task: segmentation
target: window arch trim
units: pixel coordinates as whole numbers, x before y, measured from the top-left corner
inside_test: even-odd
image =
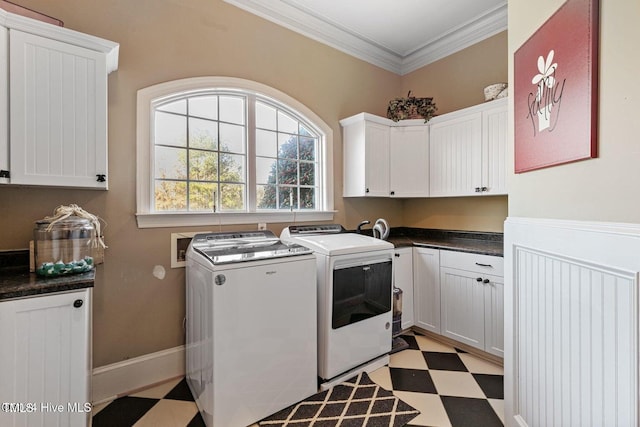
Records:
[[[283,92],[258,82],[232,77],[195,77],[161,83],[139,90],[137,96],[137,161],[137,169],[136,173],[137,189],[136,197],[137,209],[136,215],[139,228],[169,227],[176,226],[210,226],[233,224],[247,224],[261,222],[292,222],[332,220],[334,212],[333,197],[333,129],[305,105]],[[153,107],[164,98],[169,99],[174,95],[184,96],[189,93],[195,94],[208,90],[226,90],[265,97],[294,111],[303,119],[314,126],[321,136],[323,148],[321,153],[324,166],[322,181],[323,192],[320,209],[311,211],[301,210],[272,212],[268,211],[246,212],[184,212],[176,213],[154,212],[151,205],[153,188],[152,184],[153,176],[151,161],[153,145],[151,139],[151,130]]]

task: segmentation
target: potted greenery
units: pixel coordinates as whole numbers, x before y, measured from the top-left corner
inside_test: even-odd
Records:
[[[394,121],[409,119],[423,118],[426,122],[432,118],[437,108],[431,97],[419,98],[412,96],[410,90],[406,98],[396,98],[389,102],[389,105],[387,111],[387,117]]]

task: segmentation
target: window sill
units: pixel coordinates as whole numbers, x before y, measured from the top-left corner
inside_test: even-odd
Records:
[[[245,224],[270,223],[290,223],[314,221],[333,221],[335,211],[288,211],[284,212],[232,213],[202,213],[198,212],[180,213],[136,213],[138,228],[155,228],[189,226],[215,226]]]

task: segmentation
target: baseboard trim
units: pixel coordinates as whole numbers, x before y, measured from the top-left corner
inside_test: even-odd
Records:
[[[185,346],[176,347],[145,355],[93,369],[92,378],[92,404],[99,404],[131,393],[143,388],[172,379],[183,376],[185,372]]]

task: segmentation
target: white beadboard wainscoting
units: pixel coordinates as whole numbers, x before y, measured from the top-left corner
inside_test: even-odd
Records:
[[[640,224],[603,223],[509,217],[505,223],[505,425],[510,426],[638,426],[638,290],[640,266]]]

